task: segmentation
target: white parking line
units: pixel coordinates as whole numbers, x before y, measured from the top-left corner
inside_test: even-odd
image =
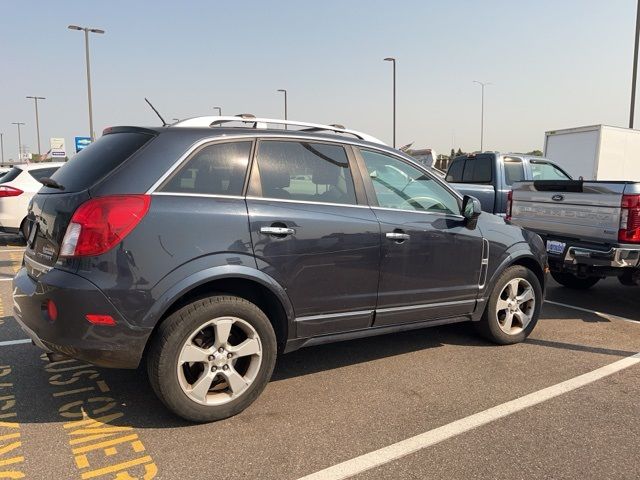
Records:
[[[22,344],[31,343],[31,339],[18,339],[20,340],[1,341],[0,343],[0,347],[4,346],[8,346]]]
[[[14,279],[12,278],[0,278],[0,281],[11,281]]]
[[[639,324],[640,321],[629,319],[622,317],[593,310],[588,309],[567,304],[548,300],[545,300],[545,302],[550,304],[572,309],[593,314],[599,316],[608,320],[614,319],[632,323]]]
[[[627,368],[640,363],[640,353],[638,353],[595,370],[491,408],[399,442],[352,459],[303,477],[298,480],[341,480],[380,466],[439,443],[443,441],[541,403],[589,384]]]

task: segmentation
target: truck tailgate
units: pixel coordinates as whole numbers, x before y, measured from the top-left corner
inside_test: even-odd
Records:
[[[620,225],[621,201],[627,182],[541,181],[534,182],[519,182],[514,185],[512,196],[512,223],[542,234],[552,234],[557,236],[574,238],[587,241],[591,240],[611,242],[617,242]]]

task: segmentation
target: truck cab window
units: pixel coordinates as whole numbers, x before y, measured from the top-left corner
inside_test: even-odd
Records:
[[[516,182],[525,180],[525,175],[524,170],[523,163],[521,159],[509,157],[505,157],[504,160],[505,182],[507,185],[511,185]]]
[[[532,161],[531,165],[533,180],[571,180],[571,178],[564,172],[554,165],[546,162]]]

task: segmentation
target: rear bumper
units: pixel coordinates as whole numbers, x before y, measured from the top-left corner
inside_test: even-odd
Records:
[[[129,324],[98,288],[86,279],[74,274],[55,269],[50,270],[36,280],[27,275],[27,270],[23,267],[13,279],[14,316],[27,335],[41,348],[100,366],[116,368],[134,368],[138,366],[151,329],[135,327]],[[85,315],[90,313],[111,315],[117,321],[114,326],[93,325],[85,319]],[[47,315],[45,306],[48,299],[56,303],[58,314],[57,320],[51,321]]]
[[[640,266],[640,247],[633,248],[623,247],[613,247],[607,250],[601,250],[577,246],[569,246],[564,257],[564,262],[576,265],[581,264],[596,267],[631,268]]]

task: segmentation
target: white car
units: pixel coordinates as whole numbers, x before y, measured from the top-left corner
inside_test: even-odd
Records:
[[[40,163],[18,165],[14,166],[11,170],[0,178],[0,231],[6,233],[21,233],[26,239],[28,224],[26,220],[29,203],[42,186],[39,180],[44,177],[51,177],[56,170],[65,163],[61,162],[44,162]]]

